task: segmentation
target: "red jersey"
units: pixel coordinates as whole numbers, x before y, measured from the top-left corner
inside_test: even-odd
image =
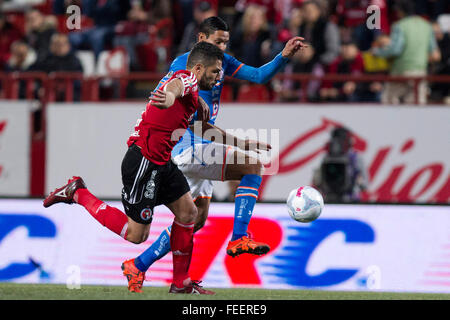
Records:
[[[167,81],[163,82],[159,89],[163,90],[167,83],[176,78],[181,79],[183,84],[183,92],[181,97],[177,98],[172,106],[166,109],[160,109],[152,104],[150,100],[140,119],[138,119],[134,132],[127,141],[128,147],[134,143],[141,148],[141,152],[145,158],[158,165],[164,165],[170,160],[172,149],[185,132],[193,115],[200,105],[198,101],[198,90],[197,80],[194,74],[186,70],[179,70],[172,75]]]

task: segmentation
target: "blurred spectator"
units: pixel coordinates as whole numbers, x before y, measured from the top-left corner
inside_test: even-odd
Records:
[[[350,41],[341,45],[341,53],[339,57],[331,63],[328,69],[328,73],[333,74],[337,74],[358,75],[364,73],[364,64],[361,53],[355,43]],[[361,92],[361,83],[357,83],[353,81],[341,82],[337,82],[333,83],[329,81],[325,81],[320,91],[320,96],[321,100],[326,101],[353,102],[359,101],[359,95]]]
[[[106,50],[107,46],[111,44],[114,34],[116,24],[120,21],[126,19],[126,15],[130,9],[130,5],[129,1],[111,0],[82,0],[82,12],[94,20],[94,27],[79,31],[74,31],[69,34],[70,43],[75,50],[78,50],[87,47],[93,50],[96,58],[97,58],[102,51]]]
[[[324,12],[319,2],[315,0],[308,0],[303,3],[302,8],[304,22],[301,25],[299,33],[308,42],[313,46],[315,50],[314,61],[318,61],[324,65],[328,65],[336,59],[339,54],[340,46],[340,40],[339,31],[336,25],[325,18]]]
[[[291,10],[288,17],[279,28],[277,38],[273,45],[273,52],[279,53],[284,47],[286,42],[291,38],[295,36],[300,36],[299,31],[301,26],[303,22],[303,15],[300,6],[294,6]]]
[[[11,44],[11,55],[5,67],[5,71],[9,72],[18,71],[27,71],[31,65],[35,63],[37,56],[35,52],[24,40],[18,40]]]
[[[56,33],[51,37],[50,46],[50,50],[49,54],[45,59],[38,61],[30,67],[30,71],[42,71],[48,73],[61,71],[74,72],[83,72],[82,66],[79,60],[71,50],[70,42],[66,34]],[[56,100],[60,101],[64,100],[65,94],[65,83],[60,83],[56,82]],[[80,101],[81,85],[79,81],[74,81],[74,101]]]
[[[286,2],[284,0],[237,0],[235,4],[235,9],[237,12],[237,17],[239,21],[240,19],[245,12],[249,6],[259,6],[264,8],[267,21],[270,23],[278,24],[282,22],[281,9],[280,3]]]
[[[10,50],[11,44],[22,37],[22,32],[8,21],[6,16],[0,11],[0,70],[3,70],[5,65],[9,58],[10,54]]]
[[[340,32],[342,41],[347,41],[352,40],[356,42],[360,50],[363,51],[370,49],[372,43],[379,34],[384,33],[389,33],[389,24],[386,0],[338,0],[336,10],[336,14],[338,18],[338,24],[340,27]],[[372,5],[376,5],[379,9],[379,27],[370,29],[367,26],[368,17],[367,8]]]
[[[373,54],[382,57],[392,58],[390,74],[395,75],[418,77],[427,75],[427,66],[429,61],[436,62],[440,60],[440,54],[432,28],[430,23],[421,17],[414,14],[414,2],[406,0],[398,0],[395,6],[395,11],[400,19],[392,26],[389,45],[382,47],[373,49]],[[402,101],[405,103],[415,103],[414,83],[410,81],[408,82],[387,82],[382,97],[382,102],[389,104],[397,104]],[[419,104],[425,104],[427,100],[427,85],[425,81],[420,81],[418,87],[418,100]]]
[[[33,70],[37,70],[42,71],[49,73],[53,71],[64,71],[83,72],[81,64],[79,60],[71,50],[71,46],[67,34],[55,33],[51,38],[49,55],[41,61],[37,61],[32,67]]]
[[[40,11],[36,9],[32,9],[26,13],[25,18],[25,26],[26,40],[35,51],[37,55],[37,60],[39,61],[45,58],[49,53],[50,40],[52,36],[56,31],[56,27],[55,22],[51,17],[47,17],[43,15]]]
[[[314,48],[311,46],[306,47],[294,55],[284,69],[284,74],[288,75],[295,74],[307,74],[317,76],[321,76],[324,74],[324,70],[321,64],[313,60],[314,54]],[[285,80],[281,81],[273,80],[280,101],[287,102],[299,101],[304,93],[302,89],[302,82],[291,80]],[[305,92],[307,101],[317,101],[318,97],[317,93],[319,90],[321,82],[318,80],[307,81],[307,86]]]
[[[23,40],[17,40],[11,44],[11,55],[5,67],[5,72],[24,72],[28,71],[31,66],[36,60],[36,54],[32,48]],[[26,81],[20,79],[19,83],[18,94],[18,98],[22,99],[26,98]]]
[[[129,58],[130,66],[130,70],[143,72],[148,71],[153,72],[157,71],[159,62],[166,62],[166,60],[171,59],[174,28],[172,17],[171,19],[172,6],[171,2],[160,0],[135,0],[131,2],[131,8],[127,15],[127,20],[121,21],[116,25],[113,43],[115,48],[120,47],[125,48]]]
[[[356,202],[360,200],[361,192],[368,188],[367,169],[361,156],[353,147],[352,133],[347,128],[339,127],[333,130],[329,141],[327,144],[327,153],[323,159],[319,168],[314,171],[312,184],[323,194],[325,202]]]
[[[440,61],[433,66],[432,73],[438,75],[450,75],[450,36],[448,32],[444,32],[441,27],[439,23],[433,21],[432,25],[433,29],[437,42],[439,48],[442,56]],[[431,100],[438,102],[445,101],[448,105],[450,102],[450,83],[433,83],[430,85],[431,91]]]
[[[230,39],[230,50],[237,59],[250,66],[260,66],[266,62],[270,58],[271,32],[270,25],[266,17],[266,10],[264,7],[257,5],[251,5],[246,8],[239,24],[233,32]]]
[[[364,64],[364,70],[366,74],[379,75],[387,75],[390,68],[390,64],[388,59],[381,57],[373,55],[372,50],[366,50],[368,51],[362,52],[362,56]],[[364,102],[381,102],[381,95],[383,88],[383,84],[379,80],[374,82],[364,82],[359,85],[361,90],[357,101]],[[375,39],[372,45],[375,47],[383,47],[389,45],[390,39],[388,35],[382,34]]]
[[[136,47],[141,44],[145,43],[149,41],[150,15],[150,9],[148,2],[142,1],[133,1],[131,4],[131,8],[127,15],[127,20],[121,21],[116,25],[113,43],[114,47],[123,47],[127,52],[129,58],[131,71],[146,71],[140,63],[136,50]],[[155,55],[153,59],[157,59]],[[147,59],[151,59],[150,55]]]
[[[191,50],[192,46],[197,42],[198,27],[204,20],[212,16],[216,16],[217,14],[216,10],[211,6],[210,2],[206,1],[202,1],[197,3],[193,10],[194,19],[185,27],[182,39],[180,44],[178,48],[178,55],[179,55]]]

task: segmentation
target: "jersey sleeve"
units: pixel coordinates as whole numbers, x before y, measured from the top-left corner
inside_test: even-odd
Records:
[[[173,78],[177,78],[181,80],[183,85],[183,91],[181,96],[183,97],[191,93],[198,98],[198,89],[197,80],[194,74],[192,73],[185,73],[179,72],[181,73],[176,73]]]
[[[253,67],[246,65],[233,57],[226,54],[227,60],[227,64],[225,72],[226,75],[237,78],[243,80],[247,80],[256,83],[266,83],[278,72],[285,66],[289,59],[282,57],[280,52],[274,59],[262,66],[258,67]]]
[[[224,71],[225,75],[230,76],[234,76],[244,64],[235,58],[226,53],[224,55],[224,63],[226,63],[225,69]]]

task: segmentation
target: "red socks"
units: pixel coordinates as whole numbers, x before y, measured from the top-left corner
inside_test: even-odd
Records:
[[[184,287],[183,281],[189,278],[189,268],[191,260],[193,247],[193,235],[194,223],[190,224],[183,224],[174,220],[171,231],[170,243],[173,256],[173,282],[176,287],[180,288]]]
[[[88,212],[98,221],[104,226],[110,230],[117,234],[126,240],[126,233],[128,225],[128,218],[123,212],[116,208],[107,205],[102,201],[97,198],[88,191],[88,189],[79,189],[74,193],[74,198],[75,202],[85,207]]]

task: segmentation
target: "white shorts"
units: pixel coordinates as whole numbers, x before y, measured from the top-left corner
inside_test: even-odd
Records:
[[[201,198],[212,198],[213,186],[212,181],[224,181],[225,176],[226,164],[231,162],[235,148],[234,147],[212,142],[208,144],[196,144],[194,148],[192,147],[187,149],[182,153],[173,158],[174,163],[175,163],[185,176],[190,187],[192,196],[194,199]]]

